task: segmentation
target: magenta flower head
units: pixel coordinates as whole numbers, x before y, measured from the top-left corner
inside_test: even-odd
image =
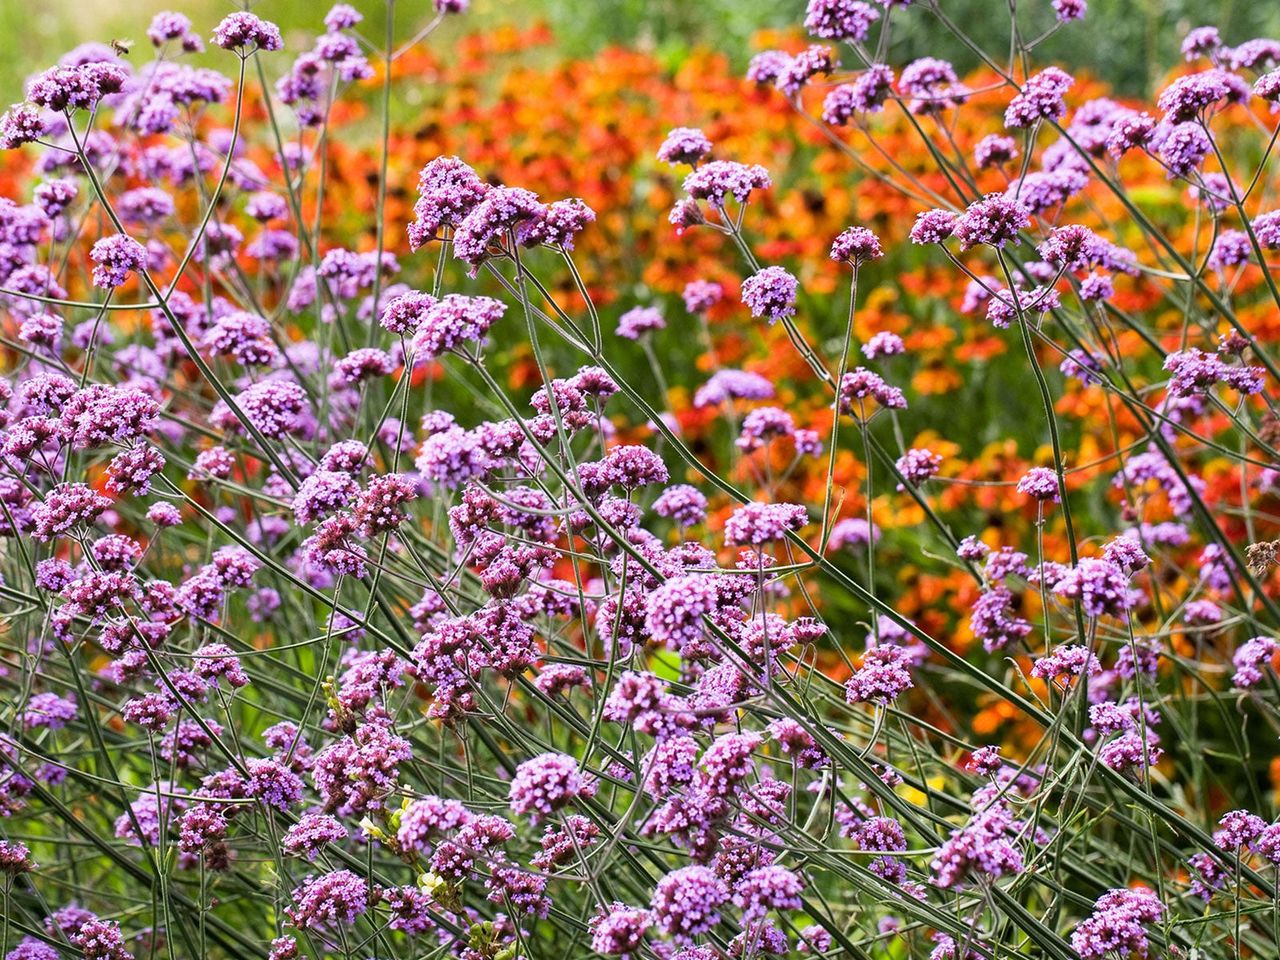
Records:
[[[1005,125],[1011,129],[1026,128],[1040,120],[1057,121],[1066,114],[1065,93],[1074,84],[1074,79],[1064,71],[1056,67],[1050,67],[1028,78],[1021,91],[1011,102],[1005,113]]]
[[[720,284],[712,281],[702,280],[694,280],[686,284],[682,293],[682,298],[686,308],[691,314],[699,314],[708,312],[722,300],[724,291]]]
[[[644,942],[644,935],[652,924],[652,916],[647,909],[629,906],[615,901],[609,907],[599,906],[597,915],[588,920],[588,930],[591,935],[591,949],[600,954],[629,958],[637,955]]]
[[[750,871],[734,889],[733,902],[742,909],[744,920],[761,920],[769,911],[799,910],[802,906],[801,894],[805,885],[798,875],[779,865],[773,864]]]
[[[937,474],[942,464],[942,457],[926,448],[910,448],[901,456],[894,465],[907,483],[913,486],[918,486]],[[903,484],[898,484],[898,490],[904,489]]]
[[[1212,69],[1203,72],[1179,77],[1160,93],[1157,105],[1165,114],[1165,121],[1171,123],[1181,123],[1195,119],[1215,104],[1228,98],[1232,90],[1226,79],[1228,75],[1224,71]]]
[[[891,409],[906,409],[907,403],[904,395],[900,389],[887,383],[877,374],[863,367],[857,367],[853,371],[846,373],[840,385],[841,411],[847,413],[862,415],[865,400],[872,399],[881,406]]]
[[[246,53],[254,50],[275,51],[283,48],[283,43],[279,29],[276,25],[247,12],[237,11],[225,17],[214,30],[213,39],[216,46],[229,50],[239,50]]]
[[[13,149],[25,144],[37,141],[48,133],[48,123],[41,111],[30,104],[15,104],[0,117],[0,149]]]
[[[1065,23],[1084,19],[1088,8],[1087,0],[1052,0],[1052,6],[1055,12],[1055,17],[1058,22]]]
[[[770,266],[762,269],[742,283],[741,294],[743,303],[749,307],[754,317],[767,319],[771,323],[794,316],[798,283],[794,276],[780,266]]]
[[[579,796],[591,792],[581,774],[576,760],[568,755],[547,752],[520,763],[510,785],[509,800],[512,812],[521,815],[527,814],[535,822],[566,806]]]
[[[666,323],[661,311],[654,307],[641,307],[637,306],[624,313],[619,319],[616,331],[617,336],[631,340],[639,340],[641,336],[652,331],[660,330],[666,328]]]
[[[1148,956],[1150,945],[1144,925],[1160,922],[1166,912],[1166,908],[1151,890],[1144,888],[1121,888],[1111,890],[1096,901],[1092,914],[1078,925],[1071,935],[1071,945],[1083,960],[1102,960],[1107,957]]]
[[[61,65],[45,71],[33,78],[27,89],[27,99],[37,106],[56,112],[81,109],[88,110],[95,108],[104,98],[121,90],[129,80],[129,68],[122,63],[114,60],[95,60],[75,65]]]
[[[1258,215],[1252,220],[1251,225],[1259,243],[1264,249],[1275,250],[1280,250],[1280,211],[1269,211]]]
[[[1255,82],[1253,92],[1260,98],[1274,105],[1280,102],[1280,68],[1265,74]],[[3,135],[4,123],[0,118],[0,135]]]
[[[425,165],[419,176],[418,185],[419,197],[414,206],[415,219],[409,226],[408,231],[411,248],[416,250],[435,237],[445,227],[456,228],[467,214],[478,205],[490,188],[469,166],[457,157],[438,157]]]
[[[995,134],[991,134],[980,140],[974,149],[974,159],[979,169],[998,167],[1010,162],[1018,156],[1018,152],[1015,140],[1011,137]]]
[[[810,34],[821,39],[860,42],[866,38],[871,24],[879,19],[880,13],[869,4],[858,0],[808,0],[804,25]]]
[[[1037,501],[1050,501],[1057,502],[1059,498],[1059,489],[1056,475],[1052,469],[1047,467],[1033,467],[1018,481],[1017,488],[1018,492],[1025,494]]]
[[[787,61],[775,82],[778,89],[790,98],[796,98],[810,80],[817,76],[831,74],[839,65],[830,47],[818,45],[812,45]]]
[[[31,872],[35,867],[30,851],[23,843],[15,841],[6,841],[0,840],[0,873],[13,877],[21,873]]]
[[[545,216],[546,208],[532,191],[516,187],[493,187],[486,191],[483,198],[463,217],[454,234],[454,256],[475,268],[489,256],[491,246],[501,242],[504,233],[528,221],[536,221]]]
[[[517,231],[518,241],[525,246],[535,246],[543,244],[568,250],[574,250],[576,237],[591,223],[596,221],[596,213],[580,198],[569,198],[550,203],[543,208],[540,216],[521,223]]]
[[[891,68],[883,64],[873,64],[855,78],[851,83],[841,84],[830,91],[823,102],[822,116],[826,123],[836,126],[847,125],[856,114],[880,112],[893,92],[894,75]]]
[[[412,335],[422,325],[431,309],[438,301],[432,295],[416,291],[410,291],[389,301],[384,308],[379,322],[383,328],[397,335]]]
[[[700,129],[687,127],[678,127],[671,130],[657,152],[657,159],[672,165],[688,164],[694,166],[711,152],[712,143]]]
[[[612,447],[603,460],[604,477],[610,482],[631,490],[650,484],[666,484],[670,478],[667,468],[660,457],[646,447],[638,445],[624,445]]]
[[[93,282],[97,287],[114,288],[124,285],[130,273],[142,271],[145,267],[147,260],[147,250],[139,242],[124,234],[116,234],[96,240],[90,252],[90,257],[96,265],[92,273]]]
[[[867,650],[860,665],[845,684],[846,700],[850,703],[868,703],[887,704],[915,685],[908,668],[910,662],[907,650],[892,644],[882,644]]]
[[[1030,216],[1026,206],[1018,200],[1003,194],[993,193],[973,203],[955,220],[953,233],[960,241],[962,250],[985,244],[1001,249],[1009,242],[1017,242],[1019,232],[1029,226]]]
[[[784,538],[787,534],[798,530],[808,523],[807,511],[802,505],[787,503],[764,503],[753,501],[737,507],[725,524],[725,540],[727,545],[745,545],[758,546]]]
[[[154,16],[147,31],[148,40],[158,49],[168,43],[176,41],[183,52],[195,53],[204,51],[204,45],[200,38],[192,32],[192,24],[190,18],[183,14],[171,11],[161,11]]]
[[[1191,29],[1181,44],[1181,53],[1188,62],[1192,61],[1199,57],[1215,57],[1223,48],[1222,42],[1219,31],[1216,27],[1205,26]]]
[[[883,252],[879,240],[872,231],[861,227],[849,227],[844,230],[831,245],[830,258],[837,262],[850,264],[856,267],[866,262],[883,257]]]
[[[919,213],[910,232],[910,238],[913,243],[923,245],[943,242],[954,233],[958,218],[955,214],[940,208]]]
[[[781,50],[766,50],[753,56],[748,66],[746,77],[751,82],[761,86],[774,84],[790,62],[790,56]]]
[[[708,201],[714,207],[722,207],[730,195],[739,203],[746,203],[752,190],[767,189],[773,183],[764,167],[720,160],[708,162],[686,176],[682,186],[691,199]]]
[[[294,906],[286,909],[289,918],[299,929],[332,928],[340,924],[350,926],[370,907],[369,886],[366,880],[349,870],[343,869],[318,877],[308,877],[292,894]]]
[[[458,348],[465,343],[481,341],[495,322],[505,314],[506,304],[490,297],[451,294],[421,310],[425,301],[416,298],[406,303],[396,302],[393,319],[396,324],[412,322],[409,318],[421,312],[421,317],[413,338],[412,346],[415,357],[435,359]]]
[[[729,893],[724,883],[707,867],[695,864],[674,870],[657,882],[651,904],[654,924],[664,933],[680,942],[688,942],[716,926],[720,920],[720,908],[729,898]]]

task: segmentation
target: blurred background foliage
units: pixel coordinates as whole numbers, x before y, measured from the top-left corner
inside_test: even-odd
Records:
[[[803,18],[804,0],[473,0],[471,13],[446,25],[457,34],[500,24],[527,25],[541,19],[553,29],[559,55],[581,58],[611,44],[652,51],[674,68],[698,45],[716,49],[742,67],[758,45],[759,30],[792,28]],[[1083,27],[1063,31],[1047,40],[1041,57],[1087,70],[1128,94],[1146,94],[1178,57],[1178,43],[1190,28],[1206,23],[1218,24],[1227,43],[1236,44],[1256,36],[1280,36],[1280,0],[1090,0],[1090,13]],[[178,9],[188,14],[204,34],[235,5],[221,0],[5,0],[0,3],[0,27],[11,39],[8,55],[0,61],[0,83],[11,101],[18,99],[24,77],[45,66],[57,52],[87,40],[133,40],[136,48],[145,45],[144,27],[160,9]],[[941,0],[943,10],[982,44],[998,47],[1007,39],[1010,0]],[[892,63],[930,54],[953,60],[964,72],[976,66],[975,58],[954,38],[940,44],[941,31],[897,30],[893,40]],[[262,0],[252,8],[290,32],[309,35],[316,31],[327,0]],[[1019,22],[1026,35],[1035,36],[1053,22],[1049,0],[1018,0]],[[352,0],[366,15],[367,36],[381,35],[385,1]],[[420,23],[430,0],[400,0],[395,5],[397,21]]]

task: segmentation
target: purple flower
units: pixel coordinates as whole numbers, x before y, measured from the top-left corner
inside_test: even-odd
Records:
[[[830,48],[819,45],[812,45],[788,60],[782,68],[775,82],[778,89],[788,97],[793,98],[797,97],[807,83],[816,76],[829,74],[839,66]]]
[[[623,314],[619,319],[616,334],[620,337],[631,340],[639,340],[641,336],[652,331],[665,329],[666,323],[662,314],[656,307],[634,307]]]
[[[1052,468],[1044,467],[1032,467],[1019,480],[1017,486],[1018,491],[1038,501],[1059,502],[1059,487],[1056,473]]]
[[[35,142],[48,134],[49,123],[40,110],[28,104],[14,104],[0,118],[0,149],[14,149],[25,144]]]
[[[1253,254],[1252,244],[1248,235],[1242,230],[1224,230],[1216,239],[1209,258],[1210,265],[1219,270],[1241,266],[1248,263]]]
[[[34,537],[39,540],[47,541],[66,532],[78,525],[92,523],[112,504],[110,500],[96,493],[84,483],[61,483],[48,493],[43,501],[32,510],[31,515]]]
[[[942,889],[955,888],[981,876],[992,879],[1020,871],[1024,862],[1021,851],[1013,844],[1017,831],[1008,808],[1000,803],[995,803],[974,814],[964,826],[954,831],[938,850],[936,857],[931,863],[935,884]]]
[[[235,12],[225,17],[214,30],[213,39],[215,44],[223,49],[234,50],[249,47],[266,51],[275,51],[284,48],[279,29],[276,25],[247,12]]]
[[[317,877],[309,877],[290,894],[294,904],[285,911],[294,925],[302,929],[331,928],[338,924],[351,925],[370,907],[369,888],[367,881],[350,871],[343,869]]]
[[[860,74],[850,83],[840,85],[831,90],[824,100],[822,114],[824,121],[835,126],[845,126],[857,113],[879,113],[893,91],[894,74],[891,68],[882,64],[873,64]]]
[[[715,208],[723,207],[727,198],[731,196],[740,203],[746,203],[752,190],[765,189],[772,185],[767,171],[759,165],[748,165],[730,161],[710,161],[687,175],[682,186],[692,199],[708,201]]]
[[[920,448],[908,449],[896,462],[895,467],[902,475],[907,484],[918,486],[938,473],[942,463],[942,457],[928,449]],[[906,489],[899,483],[898,490]]]
[[[721,285],[712,281],[700,280],[689,281],[681,294],[687,311],[693,314],[705,313],[719,303],[723,296],[723,289]]]
[[[712,143],[701,130],[687,127],[678,127],[671,130],[657,152],[657,159],[672,165],[686,164],[695,166],[698,162],[709,154],[712,148]]]
[[[1028,127],[1040,120],[1057,121],[1066,114],[1065,93],[1074,83],[1074,79],[1058,67],[1050,67],[1028,78],[1019,94],[1011,101],[1004,115],[1005,126],[1014,129]]]
[[[1088,675],[1095,675],[1101,671],[1101,666],[1095,656],[1084,646],[1075,644],[1062,644],[1050,654],[1036,660],[1031,671],[1033,676],[1047,681],[1062,677],[1072,678]]]
[[[933,115],[963,104],[967,99],[969,91],[958,82],[954,67],[948,62],[930,57],[924,57],[909,64],[902,72],[899,83],[900,91],[911,98],[907,108],[915,115]]]
[[[733,887],[733,901],[743,912],[743,919],[749,921],[761,920],[769,911],[797,910],[802,908],[801,892],[804,888],[803,881],[794,872],[775,864],[757,868],[748,873]]]
[[[938,209],[920,212],[910,232],[910,238],[913,243],[922,244],[941,243],[954,234],[959,219],[957,215],[945,210]]]
[[[597,914],[588,921],[588,929],[591,934],[591,949],[600,954],[620,956],[625,959],[637,955],[644,942],[644,935],[653,923],[652,916],[648,910],[614,901],[609,907],[599,906]]]
[[[1263,668],[1271,665],[1273,655],[1280,647],[1280,643],[1270,637],[1258,636],[1252,638],[1239,646],[1234,653],[1232,658],[1235,669],[1231,682],[1237,688],[1250,688],[1259,684],[1263,678]]]
[[[124,234],[117,234],[96,240],[89,254],[96,265],[92,273],[93,282],[97,287],[114,288],[124,285],[130,272],[140,272],[145,269],[147,258],[146,249],[139,242]]]
[[[516,236],[523,246],[534,246],[542,244],[573,251],[576,236],[597,218],[595,212],[579,198],[569,198],[550,203],[542,208],[539,216],[519,223]]]
[[[693,938],[709,931],[720,922],[720,908],[730,897],[723,882],[707,867],[695,864],[677,869],[665,875],[656,885],[651,904],[653,920],[658,929],[682,943],[691,942]]]
[[[1010,162],[1019,155],[1015,140],[1011,137],[995,134],[991,134],[981,139],[974,148],[974,159],[979,169],[986,169],[994,167],[1000,167]]]
[[[509,790],[510,809],[517,814],[528,814],[534,823],[570,803],[580,795],[590,792],[575,759],[566,755],[548,752],[541,754],[519,764]]]
[[[611,482],[632,491],[648,484],[666,484],[669,479],[668,470],[659,456],[647,448],[639,445],[612,446],[602,462],[605,476]]]
[[[953,234],[960,240],[961,250],[967,250],[978,245],[986,244],[1000,249],[1010,242],[1017,242],[1019,232],[1030,224],[1030,217],[1026,206],[1018,200],[1005,195],[992,193],[973,203],[955,220]],[[930,242],[923,240],[916,242]]]
[[[1268,825],[1263,819],[1245,810],[1233,810],[1223,815],[1213,835],[1214,843],[1221,849],[1227,852],[1237,852],[1252,845],[1261,835]]]
[[[865,703],[888,704],[915,685],[908,668],[909,658],[907,651],[893,644],[882,644],[868,650],[863,656],[862,662],[845,684],[845,698],[850,703]]]
[[[1210,26],[1191,29],[1181,44],[1181,52],[1188,62],[1202,56],[1211,57],[1215,56],[1223,47],[1218,28]]]
[[[737,507],[725,524],[725,539],[727,545],[751,545],[758,546],[776,540],[783,539],[787,533],[796,531],[808,523],[807,511],[802,505],[786,503],[762,503],[754,501]]]
[[[1110,890],[1095,902],[1092,914],[1078,925],[1071,935],[1072,946],[1084,960],[1102,960],[1106,957],[1130,956],[1136,953],[1145,957],[1150,948],[1143,924],[1158,923],[1167,910],[1153,892],[1145,888],[1123,889]]]
[[[780,266],[770,266],[762,269],[744,281],[741,287],[742,302],[749,307],[753,316],[767,318],[770,323],[786,319],[794,315],[798,283],[794,276]]]
[[[456,349],[466,342],[482,340],[494,323],[504,315],[507,306],[503,302],[487,297],[450,294],[437,302],[427,305],[417,300],[407,304],[398,301],[392,306],[406,314],[421,312],[413,338],[413,352],[416,357],[434,359]]]
[[[881,258],[883,254],[879,240],[870,230],[860,227],[850,227],[843,231],[832,244],[830,254],[832,260],[857,266],[868,261]]]
[[[493,187],[486,190],[483,196],[459,222],[454,234],[454,256],[475,268],[489,256],[491,246],[501,242],[505,233],[528,221],[538,221],[546,215],[546,208],[534,193],[523,188],[505,187]]]
[[[846,413],[862,415],[863,405],[860,401],[855,406],[855,401],[875,400],[880,406],[891,409],[905,409],[907,405],[905,397],[899,388],[889,385],[877,374],[862,367],[858,367],[846,374],[840,384],[841,410]]]
[[[418,184],[419,197],[414,206],[415,219],[408,229],[411,248],[415,250],[432,239],[445,227],[456,228],[462,221],[482,200],[490,188],[480,179],[472,168],[456,157],[439,157],[425,165],[420,174]]]
[[[1266,249],[1275,250],[1280,249],[1280,211],[1270,211],[1259,215],[1252,220],[1251,225],[1260,245]]]
[[[899,355],[905,353],[905,345],[901,337],[894,333],[887,331],[882,331],[873,335],[861,348],[863,355],[869,360],[875,360],[884,357]]]
[[[53,730],[61,729],[77,716],[77,704],[71,696],[64,698],[49,692],[32,695],[23,713],[23,724],[27,729],[44,728]]]
[[[678,526],[689,527],[704,522],[706,518],[707,499],[696,487],[685,484],[679,484],[666,488],[653,505],[654,511],[660,516],[672,519]]]
[[[133,960],[133,955],[125,949],[123,935],[117,922],[101,920],[95,917],[85,921],[74,933],[68,932],[67,939],[82,952],[84,960]]]
[[[868,4],[857,0],[808,0],[804,27],[812,35],[822,39],[859,42],[866,38],[871,24],[879,18],[879,12]]]
[[[1052,0],[1052,6],[1055,12],[1055,17],[1060,24],[1083,19],[1087,12],[1088,7],[1087,0]]]
[[[1194,120],[1215,103],[1227,98],[1231,91],[1223,71],[1214,69],[1180,77],[1175,80],[1159,94],[1157,105],[1164,113],[1166,122],[1175,124]]]
[[[769,85],[775,83],[789,63],[791,58],[785,52],[777,50],[766,50],[752,57],[746,73],[746,79],[758,85]]]
[[[693,403],[695,408],[719,405],[730,399],[765,400],[773,398],[776,392],[772,383],[761,375],[748,371],[725,369],[717,372],[701,387],[695,393]]]
[[[1178,178],[1187,178],[1197,169],[1212,149],[1212,145],[1202,126],[1197,122],[1188,121],[1153,131],[1153,143],[1160,159],[1168,169],[1170,176]]]

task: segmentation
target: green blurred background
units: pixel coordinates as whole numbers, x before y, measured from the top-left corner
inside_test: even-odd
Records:
[[[803,21],[804,0],[473,0],[472,12],[450,24],[445,35],[505,23],[548,22],[556,34],[558,49],[567,56],[585,56],[604,45],[617,44],[653,49],[674,64],[694,45],[711,46],[743,65],[753,51],[749,40],[758,29],[793,27]],[[1144,94],[1178,58],[1178,44],[1189,28],[1207,23],[1217,24],[1229,45],[1259,36],[1280,36],[1280,0],[1090,0],[1090,12],[1084,23],[1071,25],[1046,41],[1044,57],[1097,74],[1127,93]],[[239,5],[219,0],[0,0],[0,28],[10,39],[7,56],[0,60],[0,83],[8,100],[20,99],[23,78],[47,65],[69,46],[88,40],[135,40],[135,58],[148,57],[144,32],[151,16],[160,9],[178,9],[188,14],[205,37],[219,18]],[[920,29],[928,14],[920,9],[904,19],[916,25],[894,30],[893,63],[927,54],[949,58],[968,69],[974,60],[957,41],[941,43],[941,29]],[[981,41],[1001,47],[1008,34],[1008,0],[941,0],[943,10]],[[328,6],[327,0],[260,0],[252,9],[291,32],[313,33]],[[1052,23],[1050,0],[1017,0],[1022,30],[1032,37]],[[407,26],[427,16],[431,0],[398,0],[395,16]],[[380,35],[385,1],[352,0],[366,14],[368,35]]]

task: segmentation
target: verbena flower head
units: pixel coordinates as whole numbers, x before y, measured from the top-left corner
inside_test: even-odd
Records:
[[[246,12],[235,12],[224,18],[214,30],[213,39],[215,44],[223,49],[250,52],[254,50],[275,51],[284,48],[279,29],[272,23]]]
[[[671,130],[657,152],[657,159],[672,165],[688,164],[696,166],[698,162],[707,156],[712,150],[712,143],[701,130],[688,127],[678,127]]]
[[[113,288],[121,286],[126,282],[130,273],[139,272],[145,268],[147,261],[146,249],[137,241],[121,233],[97,240],[89,254],[96,265],[93,271],[93,281],[95,285],[107,288]]]
[[[1028,211],[1023,203],[1004,194],[989,194],[982,199],[974,202],[955,220],[952,232],[960,241],[961,250],[966,250],[979,245],[989,245],[999,249],[1012,242],[1017,243],[1019,232],[1027,228],[1030,222]],[[916,242],[937,242],[927,240]]]
[[[794,316],[798,282],[795,277],[783,268],[776,266],[770,266],[762,269],[743,282],[741,292],[743,303],[750,308],[752,316],[766,319],[771,323]]]
[[[860,227],[850,227],[843,231],[833,242],[830,253],[831,259],[840,262],[849,263],[855,266],[882,257],[883,253],[879,240],[870,230]]]

